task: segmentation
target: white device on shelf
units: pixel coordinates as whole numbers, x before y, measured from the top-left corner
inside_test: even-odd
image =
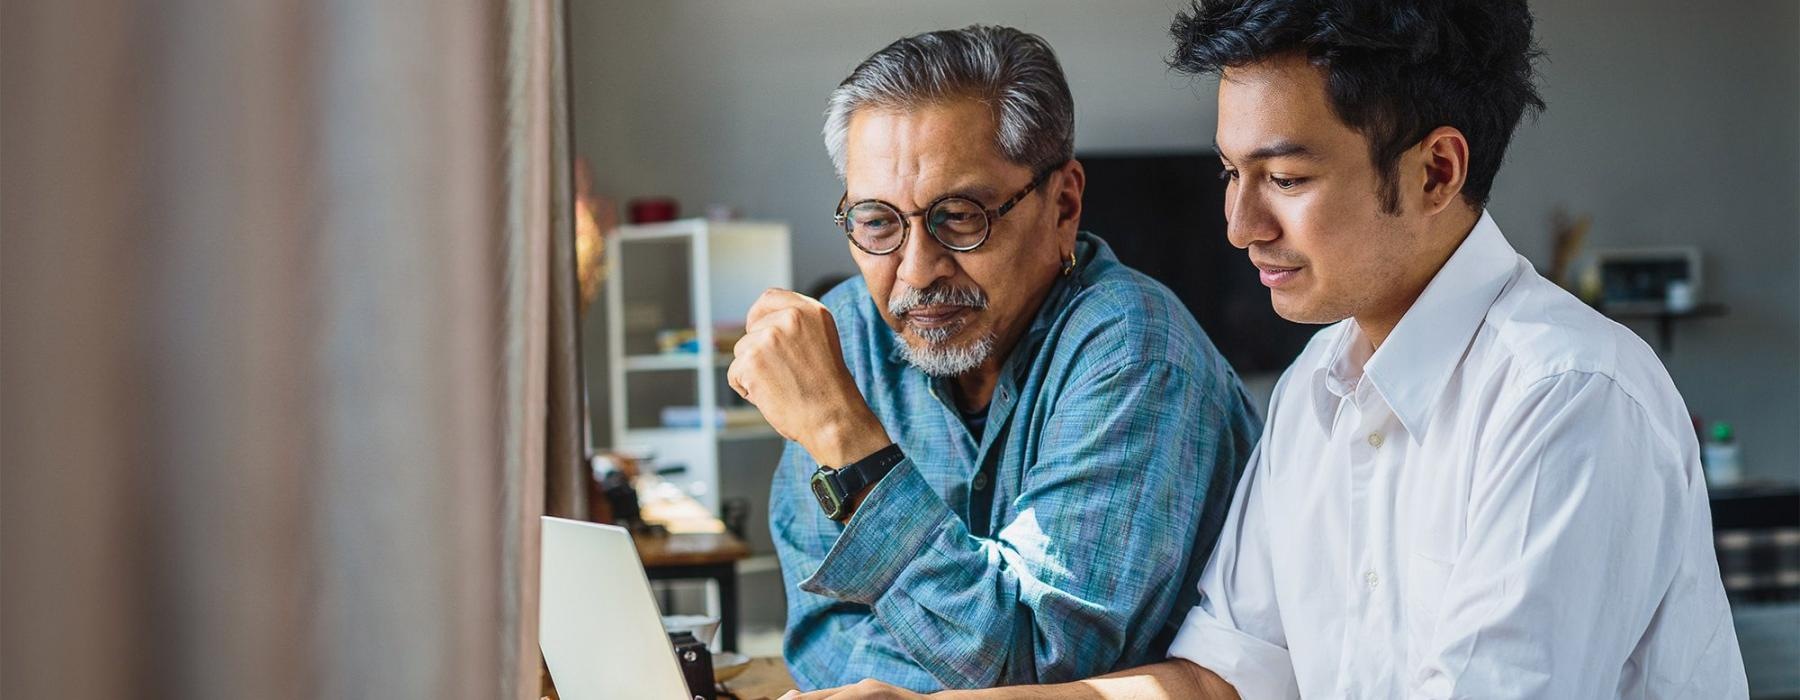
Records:
[[[1703,298],[1701,252],[1692,246],[1596,250],[1592,254],[1599,286],[1599,301],[1606,310],[1618,312],[1656,312],[1669,311],[1680,313],[1691,311],[1699,299]]]

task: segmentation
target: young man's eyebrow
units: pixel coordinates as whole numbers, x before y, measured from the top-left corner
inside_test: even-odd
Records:
[[[1317,160],[1321,158],[1320,154],[1312,150],[1303,144],[1287,141],[1281,141],[1260,147],[1252,151],[1242,159],[1247,162],[1266,160],[1281,157],[1287,157]],[[1215,143],[1212,150],[1222,159],[1229,160]]]

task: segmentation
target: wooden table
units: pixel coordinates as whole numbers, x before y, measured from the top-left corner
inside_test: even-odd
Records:
[[[773,657],[759,657],[752,660],[745,671],[721,685],[722,689],[742,700],[775,700],[796,686],[782,659]],[[559,697],[555,690],[547,669],[541,666],[541,677],[542,695],[545,700],[555,700]]]
[[[709,579],[717,582],[719,587],[721,628],[721,649],[737,650],[740,619],[736,562],[749,556],[748,548],[740,539],[729,533],[672,533],[666,536],[634,535],[634,540],[649,580],[676,580]]]
[[[723,684],[725,689],[742,700],[774,700],[789,690],[794,689],[796,685],[782,659],[773,657],[759,657],[751,660],[749,667],[740,675]]]
[[[750,555],[748,544],[726,530],[722,522],[695,500],[674,489],[640,489],[641,513],[646,523],[661,525],[668,531],[668,535],[633,534],[634,543],[650,580],[708,579],[718,582],[721,614],[720,645],[725,650],[737,651],[740,619],[736,563]]]

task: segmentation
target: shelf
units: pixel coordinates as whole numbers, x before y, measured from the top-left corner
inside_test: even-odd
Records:
[[[779,434],[773,427],[766,424],[750,426],[734,426],[723,429],[719,432],[719,439],[724,441],[775,438],[781,438]]]
[[[700,370],[703,365],[702,357],[698,354],[686,353],[673,353],[654,355],[634,355],[625,358],[624,369],[628,371]],[[719,368],[729,367],[732,360],[731,355],[715,355],[713,366]]]
[[[1684,311],[1672,311],[1666,308],[1633,306],[1620,308],[1599,308],[1605,315],[1617,319],[1676,319],[1718,317],[1726,315],[1728,309],[1724,304],[1716,303],[1701,304]]]
[[[1658,330],[1658,345],[1662,352],[1668,352],[1672,347],[1673,326],[1675,321],[1691,319],[1722,317],[1728,313],[1728,308],[1722,303],[1707,303],[1697,305],[1685,311],[1672,311],[1666,308],[1651,306],[1633,306],[1609,309],[1602,306],[1597,308],[1605,315],[1619,321],[1648,320],[1656,322]]]
[[[704,429],[696,427],[660,427],[656,428],[646,428],[628,429],[622,443],[630,443],[640,441],[657,441],[673,439],[700,439],[705,437]],[[780,434],[767,424],[760,425],[732,426],[718,429],[716,436],[719,441],[730,441],[760,439],[780,439]]]
[[[737,220],[727,221],[713,221],[702,218],[691,218],[671,221],[619,226],[615,235],[617,240],[623,242],[648,241],[689,238],[703,230],[713,235],[732,235],[742,233],[768,233],[779,230],[785,239],[786,227],[780,223]]]

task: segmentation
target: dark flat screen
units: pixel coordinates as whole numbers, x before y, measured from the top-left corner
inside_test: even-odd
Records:
[[[1087,175],[1081,228],[1105,238],[1123,262],[1168,286],[1193,314],[1213,342],[1240,374],[1274,373],[1285,369],[1319,327],[1287,322],[1274,313],[1267,288],[1262,285],[1245,252],[1231,246],[1226,237],[1223,207],[1225,182],[1218,178],[1220,163],[1212,153],[1124,154],[1097,153],[1078,155]]]

